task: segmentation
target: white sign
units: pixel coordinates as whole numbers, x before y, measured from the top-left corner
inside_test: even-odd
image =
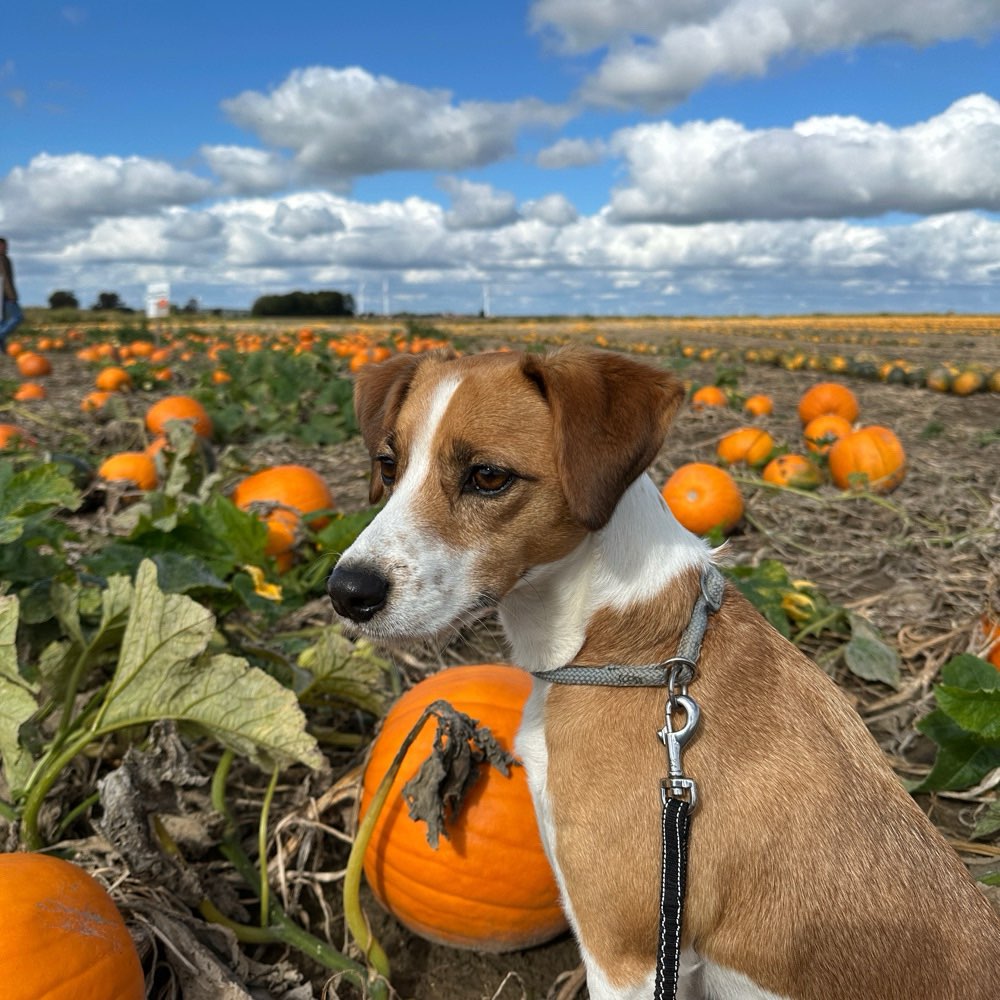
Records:
[[[146,316],[150,319],[169,317],[170,283],[153,283],[147,285],[146,294]]]

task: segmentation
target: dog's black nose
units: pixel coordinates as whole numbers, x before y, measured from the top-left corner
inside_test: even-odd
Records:
[[[336,566],[327,580],[327,592],[337,613],[356,622],[367,621],[386,604],[389,591],[389,581],[376,571],[366,568],[343,568]]]

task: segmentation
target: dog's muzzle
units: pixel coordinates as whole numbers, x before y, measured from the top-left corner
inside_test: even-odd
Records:
[[[333,570],[328,579],[326,588],[334,608],[338,614],[355,622],[365,622],[371,619],[387,602],[390,587],[389,582],[384,576],[370,568],[343,568],[338,565]]]

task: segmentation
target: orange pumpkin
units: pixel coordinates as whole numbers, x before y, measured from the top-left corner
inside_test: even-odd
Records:
[[[0,423],[0,450],[20,448],[34,443],[30,435],[21,428],[14,424],[6,423]]]
[[[95,389],[103,391],[121,391],[129,389],[132,384],[131,376],[123,367],[113,365],[104,368],[97,375],[95,379]]]
[[[313,513],[334,507],[334,499],[325,481],[313,470],[300,465],[288,464],[267,468],[240,481],[233,491],[232,500],[239,509],[247,510],[254,504],[276,505],[264,518],[268,529],[268,536],[265,548],[266,555],[278,555],[288,551],[293,547],[299,522],[304,516],[312,528],[320,528],[328,522],[328,517],[310,518]]]
[[[166,397],[151,405],[145,414],[145,424],[150,433],[155,436],[165,434],[167,422],[174,420],[185,420],[191,422],[196,434],[205,438],[211,438],[213,427],[210,417],[200,402],[190,396],[175,395]]]
[[[105,406],[112,396],[111,391],[99,390],[93,390],[85,395],[81,402],[80,407],[83,412],[92,413],[99,411]]]
[[[142,490],[153,490],[159,482],[155,463],[152,457],[144,452],[119,452],[107,458],[98,468],[98,476],[107,481],[125,482]]]
[[[80,867],[55,857],[33,853],[0,853],[0,910],[3,914],[3,933],[0,939],[0,980],[5,1000],[143,1000],[145,993],[144,975],[133,941],[118,909],[104,888]]]
[[[26,401],[41,400],[46,398],[47,392],[44,386],[40,383],[27,381],[21,384],[14,394],[13,398],[17,401]]]
[[[26,351],[17,356],[16,365],[21,376],[28,378],[42,377],[51,374],[51,364],[45,356],[36,352]]]
[[[409,749],[377,821],[364,858],[364,872],[375,896],[400,922],[422,937],[447,945],[496,952],[527,948],[552,938],[566,928],[555,881],[540,841],[534,810],[523,767],[515,766],[507,778],[491,767],[485,767],[455,822],[447,825],[448,839],[441,839],[436,850],[426,842],[426,826],[410,819],[400,790],[430,754],[436,724],[430,719]],[[428,704],[442,698],[489,729],[501,745],[510,751],[532,683],[529,673],[515,667],[487,664],[449,668],[429,677],[405,693],[388,712],[374,745],[364,774],[361,807],[362,818],[402,742]]]
[[[379,363],[389,358],[392,352],[386,346],[374,346],[376,347],[363,348],[353,354],[349,363],[349,370],[353,373],[357,372],[363,366],[370,363]]]
[[[701,387],[694,392],[691,398],[691,402],[692,408],[699,410],[708,407],[724,407],[728,405],[728,399],[726,395],[718,386],[712,385],[707,385]]]
[[[901,442],[891,430],[883,426],[871,425],[839,439],[831,448],[828,457],[830,474],[835,485],[842,489],[865,487],[877,493],[887,493],[894,489],[903,481],[906,471],[906,456]]]
[[[851,423],[844,418],[834,413],[826,413],[814,418],[806,424],[803,430],[803,435],[808,449],[818,454],[826,454],[837,440],[851,433],[853,429]]]
[[[798,405],[798,413],[802,424],[806,425],[816,417],[826,414],[837,414],[852,424],[857,420],[860,408],[856,397],[850,389],[839,383],[825,382],[814,385],[803,394]]]
[[[756,394],[747,398],[744,404],[743,410],[753,416],[764,416],[773,413],[773,401],[770,396],[763,394]]]
[[[984,640],[987,644],[985,656],[987,661],[1000,670],[1000,621],[987,612],[981,617],[981,624]]]
[[[720,439],[716,449],[718,457],[726,464],[746,463],[751,466],[763,465],[774,450],[775,442],[769,433],[759,428],[745,427],[731,432]]]
[[[762,476],[764,480],[773,484],[801,489],[812,489],[818,487],[822,478],[820,470],[816,464],[805,456],[798,454],[785,454],[773,458],[763,469]]]
[[[707,463],[689,463],[678,468],[667,480],[662,489],[662,494],[675,517],[687,529],[697,534],[706,534],[717,527],[724,533],[733,529],[743,515],[744,504],[739,489],[733,479],[725,470]]]

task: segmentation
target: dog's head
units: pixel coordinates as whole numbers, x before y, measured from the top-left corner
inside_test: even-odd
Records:
[[[364,440],[372,457],[371,501],[387,498],[384,509],[338,562],[327,586],[337,612],[377,639],[401,639],[432,635],[500,601],[532,567],[558,560],[573,550],[587,533],[604,528],[626,488],[652,463],[683,395],[682,385],[672,374],[615,353],[570,347],[547,355],[498,353],[459,357],[452,354],[400,355],[358,372],[354,400]]]

